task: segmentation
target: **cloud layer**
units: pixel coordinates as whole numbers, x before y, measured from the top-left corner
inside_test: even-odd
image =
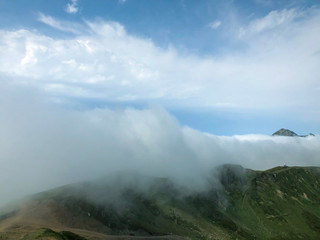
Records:
[[[161,108],[155,108],[139,110],[129,108],[121,110],[99,109],[84,111],[66,110],[46,101],[45,97],[33,89],[2,84],[0,88],[0,143],[1,147],[0,160],[1,167],[0,184],[1,203],[32,193],[65,184],[99,177],[115,171],[130,169],[139,171],[146,175],[168,177],[174,178],[180,183],[192,188],[202,186],[207,172],[214,167],[226,163],[240,164],[245,167],[257,169],[265,169],[285,164],[290,165],[319,165],[320,147],[320,137],[294,138],[253,135],[226,137],[210,135],[181,125],[167,112]]]
[[[109,101],[138,101],[151,102],[155,101],[166,106],[175,105],[182,107],[199,107],[270,110],[270,109],[294,111],[297,116],[306,115],[319,119],[319,97],[320,53],[320,29],[319,25],[320,13],[318,9],[312,8],[307,10],[291,9],[271,12],[263,18],[256,19],[236,30],[232,36],[235,41],[244,46],[243,50],[226,50],[223,55],[205,57],[179,52],[173,47],[165,49],[156,46],[151,40],[129,34],[123,25],[116,22],[92,21],[85,21],[81,24],[77,23],[61,21],[45,14],[39,14],[38,19],[49,27],[69,35],[63,38],[48,36],[40,32],[23,29],[14,31],[0,30],[0,56],[1,62],[0,71],[17,82],[27,82],[41,87],[47,92],[56,96],[62,96],[86,98],[97,98]]]

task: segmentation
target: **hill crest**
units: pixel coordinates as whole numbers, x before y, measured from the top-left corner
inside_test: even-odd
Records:
[[[113,193],[118,186],[105,178],[96,182],[77,185],[71,185],[37,194],[17,208],[13,209],[0,217],[0,239],[28,239],[27,237],[42,228],[49,228],[55,231],[57,237],[63,231],[69,231],[88,239],[117,239],[121,238],[148,239],[158,238],[165,239],[237,239],[320,239],[320,208],[320,168],[314,167],[278,167],[264,171],[254,171],[235,165],[223,165],[214,174],[218,174],[219,184],[213,181],[207,189],[186,194],[181,193],[182,189],[174,183],[168,180],[157,178],[144,178],[151,182],[148,188],[140,189],[134,189],[132,185],[122,188],[117,197],[111,201],[94,201],[86,189],[102,191],[101,194],[106,195]]]

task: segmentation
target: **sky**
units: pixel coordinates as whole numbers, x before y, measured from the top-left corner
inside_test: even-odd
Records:
[[[104,108],[143,108],[160,105],[176,117],[181,124],[203,131],[219,135],[251,134],[253,133],[269,135],[281,128],[288,128],[300,134],[318,133],[320,122],[320,10],[318,1],[298,0],[294,1],[250,0],[245,1],[181,0],[64,0],[48,1],[36,0],[28,1],[16,0],[10,1],[0,0],[0,73],[2,78],[14,84],[34,86],[64,107],[83,109]]]
[[[0,0],[0,205],[22,196],[66,184],[95,178],[116,171],[132,169],[148,175],[174,178],[180,183],[197,188],[203,185],[209,170],[222,164],[238,164],[251,169],[266,169],[278,166],[320,166],[320,66],[320,5],[317,1],[253,0],[242,1],[132,0],[66,0],[44,1]],[[271,134],[281,128],[287,128],[299,134],[313,133],[317,136],[299,137],[272,137]]]

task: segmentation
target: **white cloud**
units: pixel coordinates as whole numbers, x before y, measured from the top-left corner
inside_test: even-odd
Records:
[[[81,31],[81,26],[80,26],[77,24],[68,22],[64,22],[58,21],[50,16],[44,15],[43,13],[39,13],[38,17],[38,21],[48,25],[61,31],[68,32],[76,34],[79,34]]]
[[[245,167],[257,169],[264,169],[285,164],[290,165],[314,165],[319,166],[320,144],[320,136],[303,138],[275,137],[260,135],[253,135],[226,137],[207,134],[187,127],[182,127],[165,109],[157,108],[138,110],[128,108],[122,110],[96,109],[81,111],[60,108],[47,102],[41,93],[25,86],[11,86],[1,79],[0,86],[0,143],[1,147],[0,158],[0,163],[2,171],[0,175],[0,204],[22,195],[43,190],[60,185],[98,177],[114,171],[127,169],[138,170],[144,174],[153,176],[172,177],[186,186],[203,187],[204,178],[210,169],[218,165],[227,163],[240,164]],[[52,87],[58,88],[63,87],[58,84]]]
[[[0,72],[17,83],[26,81],[30,84],[45,89],[48,94],[71,97],[91,97],[109,101],[155,101],[166,106],[170,104],[182,107],[195,107],[253,109],[266,110],[275,109],[275,111],[292,109],[301,117],[312,113],[315,118],[319,119],[320,97],[316,89],[319,85],[320,65],[319,55],[315,54],[320,48],[319,11],[312,10],[303,12],[308,18],[304,17],[297,21],[293,16],[303,14],[297,10],[285,10],[267,15],[268,23],[263,24],[261,19],[248,25],[246,32],[255,32],[255,35],[247,34],[243,41],[248,44],[248,48],[241,52],[231,51],[218,58],[208,56],[182,55],[173,48],[163,49],[158,47],[149,39],[145,39],[129,35],[124,26],[115,22],[86,22],[81,25],[63,22],[48,16],[39,14],[39,20],[59,30],[79,32],[76,35],[65,39],[50,37],[39,32],[23,29],[15,31],[0,30]],[[286,26],[284,31],[275,26]],[[53,88],[56,84],[59,84],[60,88]]]
[[[275,10],[270,12],[269,14],[262,18],[256,19],[250,22],[248,26],[246,27],[241,28],[239,32],[239,37],[242,37],[248,34],[251,35],[261,33],[261,32],[276,28],[284,25],[289,24],[296,18],[302,15],[300,14],[303,14],[296,9],[285,9],[281,11],[279,11]]]
[[[72,14],[77,13],[79,9],[78,7],[77,0],[71,0],[71,3],[68,3],[65,9],[65,11]]]
[[[220,22],[222,21],[217,21],[219,20],[215,21],[209,24],[209,26],[211,29],[215,29],[219,28],[222,23]]]

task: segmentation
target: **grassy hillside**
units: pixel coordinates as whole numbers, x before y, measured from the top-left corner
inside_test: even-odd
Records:
[[[319,239],[320,229],[320,173],[318,168],[295,168],[279,167],[263,172],[255,173],[247,177],[248,184],[248,188],[244,190],[237,190],[231,191],[228,198],[230,202],[230,207],[226,210],[226,214],[239,223],[249,228],[254,235],[261,239]]]
[[[0,218],[0,229],[11,221],[13,225],[24,219],[24,225],[30,226],[36,222],[42,227],[52,227],[58,230],[66,229],[86,237],[90,236],[89,232],[104,234],[91,239],[106,239],[106,236],[121,236],[146,238],[155,238],[176,239],[180,237],[191,239],[320,239],[320,168],[302,167],[279,167],[265,171],[258,171],[246,170],[239,166],[226,165],[213,172],[216,180],[204,191],[188,192],[167,179],[157,178],[148,178],[134,174],[133,175],[110,177],[91,182],[68,186],[35,195],[30,203]],[[30,239],[38,230],[33,229],[31,233],[25,231],[22,239]],[[71,239],[63,235],[65,232],[57,231],[54,239]]]

